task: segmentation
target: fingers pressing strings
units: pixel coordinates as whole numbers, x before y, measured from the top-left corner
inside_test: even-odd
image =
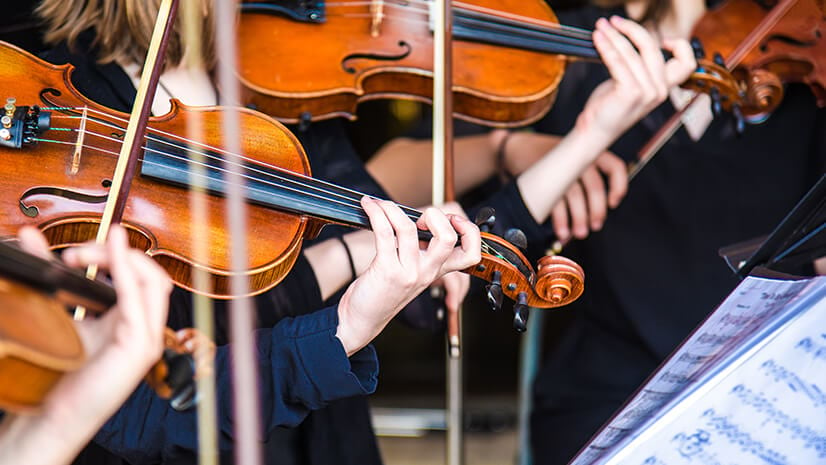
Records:
[[[349,213],[355,212],[366,222],[368,217],[361,213],[360,199],[365,195],[359,192],[276,167],[267,166],[267,172],[253,159],[239,155],[240,158],[257,166],[244,165],[244,170],[255,174],[242,174],[242,178],[274,187],[304,194],[327,201],[331,201],[343,208]],[[205,151],[202,155],[214,161],[224,162],[224,158],[217,155],[229,153],[223,149],[191,140],[160,130],[149,128],[146,139],[172,148],[177,153],[194,153],[190,145],[194,145]],[[95,123],[110,129],[123,130],[119,125],[97,118],[90,118],[87,123],[87,135],[96,136],[117,143],[121,143],[120,139],[88,129]],[[162,152],[155,148],[144,146],[145,150],[181,161],[191,162],[188,158],[169,152]],[[399,205],[410,220],[418,220],[422,213],[412,208]],[[102,152],[105,156],[118,157],[117,152],[84,144],[85,148]],[[505,259],[484,241],[481,246],[483,252]],[[39,139],[41,142],[74,145],[74,142]],[[54,119],[61,118],[78,119],[82,116],[70,115],[55,115]],[[226,172],[224,167],[208,165],[210,169],[220,172]],[[247,189],[253,192],[266,193],[252,185],[247,185]],[[98,111],[90,108],[87,112],[92,113]],[[173,167],[164,166],[165,169],[178,169]],[[149,160],[144,160],[143,163],[154,163]],[[61,128],[71,130],[79,130],[76,128]],[[58,107],[64,111],[69,107]]]

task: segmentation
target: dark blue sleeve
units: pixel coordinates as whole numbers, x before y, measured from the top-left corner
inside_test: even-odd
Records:
[[[349,359],[335,334],[338,321],[337,307],[330,307],[317,312],[282,320],[275,327],[254,332],[258,359],[258,387],[261,404],[262,442],[276,426],[293,426],[299,424],[311,410],[318,409],[337,399],[373,393],[377,385],[378,365],[376,354],[372,346],[367,346]],[[197,449],[196,409],[180,412],[171,408],[168,401],[157,397],[152,390],[142,383],[121,408],[95,436],[94,441],[133,464],[155,463]],[[220,346],[217,352],[215,362],[219,431],[219,447],[224,451],[232,448],[233,430],[231,362],[231,346]]]

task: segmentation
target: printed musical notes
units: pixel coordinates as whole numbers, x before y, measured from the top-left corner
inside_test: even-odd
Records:
[[[826,277],[795,281],[774,280],[749,277],[695,331],[572,463],[576,465],[592,464],[674,465],[678,464],[715,465],[755,464],[781,465],[826,463]]]

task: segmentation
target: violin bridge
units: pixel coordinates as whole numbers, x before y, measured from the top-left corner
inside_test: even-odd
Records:
[[[383,20],[384,15],[383,10],[384,4],[384,0],[372,0],[370,7],[371,19],[372,17],[371,26],[371,30],[370,32],[372,37],[378,37],[380,34],[381,24]]]
[[[71,175],[76,175],[79,170],[82,149],[85,137],[86,125],[88,114],[88,108],[84,105],[82,112],[78,132],[78,136],[76,140],[70,172]]]

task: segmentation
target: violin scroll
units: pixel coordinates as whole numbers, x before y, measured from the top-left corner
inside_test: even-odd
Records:
[[[488,282],[488,299],[495,310],[501,303],[503,294],[516,302],[514,307],[516,314],[514,324],[517,330],[524,330],[524,323],[527,319],[527,307],[544,308],[553,308],[566,305],[574,301],[582,294],[584,287],[584,273],[581,267],[571,260],[560,256],[545,257],[539,261],[538,270],[535,271],[518,247],[497,236],[484,232],[482,234],[483,248],[482,259],[479,264],[464,271]]]
[[[576,300],[584,290],[584,271],[577,263],[565,257],[556,255],[544,257],[538,261],[538,277],[535,287],[538,293],[555,306],[566,305]]]
[[[700,66],[711,71],[705,76],[701,76],[688,87],[700,91],[717,87],[721,96],[722,106],[736,115],[743,115],[738,124],[763,122],[777,107],[784,97],[783,85],[787,83],[804,83],[810,87],[820,107],[826,106],[826,16],[822,10],[824,1],[804,0],[777,2],[764,2],[752,0],[726,0],[704,15],[695,26],[693,34],[701,40],[706,49],[714,50],[722,69],[706,64]]]

